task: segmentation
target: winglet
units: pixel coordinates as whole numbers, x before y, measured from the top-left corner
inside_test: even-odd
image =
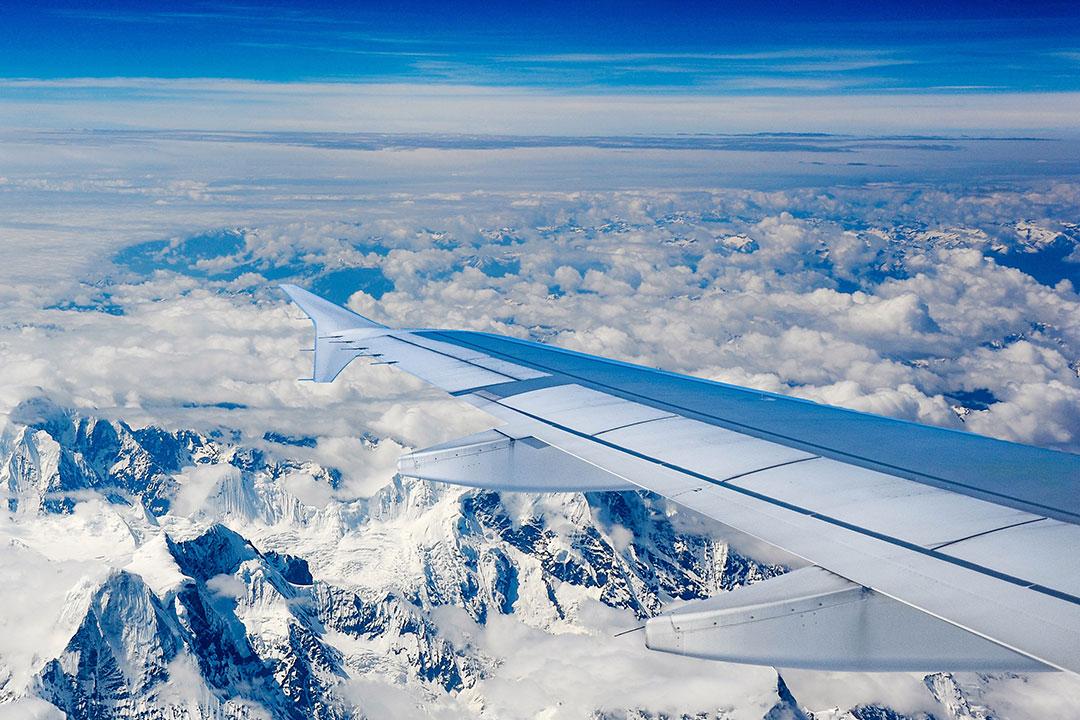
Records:
[[[314,359],[314,368],[311,381],[322,383],[333,381],[345,366],[361,353],[356,350],[344,344],[332,342],[332,336],[345,331],[363,329],[386,329],[386,327],[303,289],[295,285],[283,284],[281,288],[311,319],[315,328]]]
[[[279,287],[314,321],[318,335],[332,334],[341,330],[369,327],[374,328],[385,328],[379,324],[295,285],[289,284],[283,284]]]

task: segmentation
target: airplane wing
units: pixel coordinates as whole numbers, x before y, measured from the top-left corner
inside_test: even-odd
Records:
[[[385,328],[292,285],[282,287],[316,324],[314,381],[329,382],[356,356],[394,365],[489,413],[501,423],[495,430],[405,455],[398,464],[404,476],[506,490],[542,491],[646,489],[805,560],[810,566],[652,618],[646,625],[646,645],[657,650],[734,662],[840,670],[1080,670],[1080,456],[1016,444],[953,430],[925,426],[610,360],[527,341],[478,332]]]

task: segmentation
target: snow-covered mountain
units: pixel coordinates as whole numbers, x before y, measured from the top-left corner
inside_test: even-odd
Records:
[[[369,500],[344,500],[335,494],[341,474],[288,453],[296,445],[274,438],[258,447],[230,434],[139,427],[63,408],[41,398],[20,404],[0,435],[0,481],[8,498],[0,566],[7,577],[28,577],[25,585],[0,590],[4,611],[0,639],[0,717],[141,718],[262,718],[461,717],[726,718],[896,720],[904,717],[993,718],[980,696],[990,679],[977,678],[966,684],[949,675],[927,676],[923,701],[933,714],[905,715],[879,704],[810,713],[774,671],[718,665],[648,653],[635,633],[613,638],[673,602],[704,597],[781,573],[784,567],[749,559],[657,498],[638,493],[507,495],[393,479]],[[297,477],[326,491],[322,505],[303,501],[294,491]],[[641,692],[649,681],[671,683],[671,693]]]

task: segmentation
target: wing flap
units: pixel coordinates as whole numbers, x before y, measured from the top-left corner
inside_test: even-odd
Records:
[[[648,648],[706,659],[789,668],[803,668],[861,672],[949,670],[954,671],[1045,671],[1049,667],[817,567],[809,567],[686,605],[648,620],[645,629]]]

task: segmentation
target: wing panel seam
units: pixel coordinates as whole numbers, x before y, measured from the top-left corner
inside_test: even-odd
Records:
[[[977,538],[1005,530],[1048,520],[1045,516],[1026,520],[983,531],[960,538],[944,542],[932,547],[933,550],[939,550],[945,547]]]
[[[603,434],[641,425],[668,419],[674,418],[679,416],[675,414],[670,414],[657,418],[649,418],[628,423],[618,426],[610,428],[598,432],[593,435],[597,437]]]
[[[813,460],[821,459],[822,456],[812,455],[808,457],[798,458],[746,471],[727,477],[722,480],[716,481],[719,484],[726,484],[732,481],[765,471]]]

